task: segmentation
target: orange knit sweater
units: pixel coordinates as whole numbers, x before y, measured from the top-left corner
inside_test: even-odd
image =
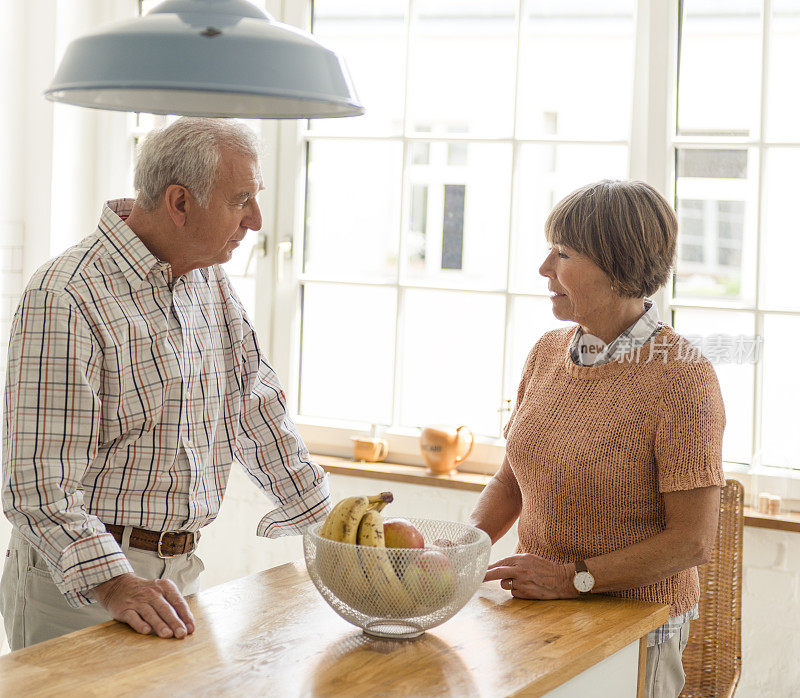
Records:
[[[506,428],[507,456],[520,487],[522,497],[518,552],[529,552],[562,564],[612,552],[657,534],[666,528],[662,492],[725,484],[721,464],[721,442],[726,417],[716,375],[710,363],[670,327],[665,324],[650,342],[621,362],[614,361],[597,366],[577,366],[569,356],[568,347],[576,327],[547,332],[529,353],[518,392],[516,407]],[[651,585],[615,592],[610,595],[669,604],[671,617],[682,614],[699,602],[698,571],[693,567]]]

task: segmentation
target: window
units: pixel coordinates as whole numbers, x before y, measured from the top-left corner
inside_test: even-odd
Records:
[[[785,358],[800,341],[800,296],[796,284],[796,260],[800,254],[800,237],[794,203],[800,159],[800,103],[796,86],[796,66],[800,60],[800,0],[743,0],[733,3],[718,3],[711,0],[684,0],[678,92],[677,131],[673,144],[676,158],[676,201],[682,232],[671,307],[675,329],[687,335],[721,334],[763,338],[762,361],[717,364],[728,420],[723,451],[725,460],[800,469],[795,421],[795,397],[800,389],[800,372],[789,370]]]
[[[800,162],[800,110],[793,67],[800,63],[800,0],[738,0],[734,3],[697,0],[650,5],[650,12],[672,13],[673,24],[639,18],[634,0],[598,4],[589,0],[473,0],[458,4],[441,0],[311,0],[284,7],[284,21],[307,27],[345,58],[368,113],[364,117],[285,123],[271,132],[280,148],[275,164],[275,216],[264,225],[281,254],[274,262],[276,291],[254,310],[271,317],[272,359],[287,387],[310,446],[346,453],[349,435],[378,423],[411,445],[417,427],[432,422],[471,425],[481,441],[470,461],[498,462],[496,446],[528,350],[543,332],[557,325],[538,268],[545,251],[541,224],[556,201],[580,184],[606,177],[644,176],[674,198],[680,226],[676,271],[661,314],[685,335],[754,338],[759,360],[716,364],[728,412],[723,457],[728,461],[798,468],[789,398],[800,390],[800,382],[777,358],[800,341],[800,297],[793,285],[800,242],[793,205]],[[642,69],[642,53],[651,60],[672,54],[679,71]],[[650,163],[669,155],[663,177]],[[408,446],[399,459],[412,460],[416,446]]]
[[[366,429],[374,422],[402,434],[429,423],[467,424],[486,440],[500,437],[528,350],[544,331],[561,324],[551,314],[546,281],[537,273],[546,251],[542,224],[553,203],[580,184],[603,178],[625,178],[628,174],[634,71],[635,1],[617,0],[599,5],[588,0],[520,3],[516,0],[457,3],[441,0],[387,0],[376,4],[350,0],[314,0],[313,34],[344,56],[368,113],[361,118],[312,120],[300,135],[306,156],[299,281],[298,412],[300,422]],[[604,71],[588,70],[602,54]]]

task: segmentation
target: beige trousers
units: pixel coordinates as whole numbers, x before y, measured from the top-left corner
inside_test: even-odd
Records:
[[[686,621],[666,642],[647,648],[645,698],[677,698],[684,686],[685,678],[682,662],[682,653],[688,641],[690,622]]]
[[[110,614],[96,602],[78,609],[71,607],[53,582],[44,557],[14,529],[9,545],[0,582],[0,610],[11,650],[15,650],[112,619]],[[131,527],[125,527],[121,548],[138,576],[149,579],[164,578],[174,582],[183,595],[195,593],[199,588],[198,578],[204,567],[202,561],[194,554],[162,559],[154,552],[140,550],[129,546]]]

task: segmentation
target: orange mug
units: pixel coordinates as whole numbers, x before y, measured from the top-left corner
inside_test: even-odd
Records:
[[[384,460],[388,454],[388,443],[386,440],[366,437],[350,437],[353,442],[353,454],[354,460],[360,461],[375,462]]]
[[[444,427],[427,427],[422,430],[420,441],[420,445],[423,457],[428,466],[428,471],[432,474],[442,475],[452,472],[456,466],[470,455],[474,445],[474,436],[470,428],[463,425],[455,429]],[[462,435],[462,429],[469,433],[469,445],[465,448],[465,439]]]

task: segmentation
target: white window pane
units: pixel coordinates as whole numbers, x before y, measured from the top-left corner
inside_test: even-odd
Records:
[[[675,329],[696,344],[714,365],[720,385],[726,412],[726,425],[723,440],[723,460],[750,464],[752,459],[753,406],[756,348],[751,342],[758,340],[754,337],[754,320],[752,314],[725,311],[677,309],[675,313]],[[728,339],[719,340],[720,335],[732,340],[737,348],[740,341],[743,351],[738,363],[730,362],[722,356],[718,347],[728,345]]]
[[[544,223],[553,206],[568,194],[581,186],[603,179],[618,179],[627,177],[628,167],[628,150],[626,146],[544,145],[525,145],[520,148],[518,187],[515,193],[517,214],[512,243],[511,268],[511,288],[515,291],[547,294],[547,280],[539,275],[538,270],[547,253],[547,245],[544,235]]]
[[[255,257],[258,253],[257,249],[259,232],[248,230],[247,234],[240,244],[233,253],[231,259],[222,266],[230,277],[254,276],[257,261]]]
[[[391,422],[396,312],[396,290],[390,288],[308,283],[303,288],[300,399],[300,411],[302,415],[387,424]]]
[[[406,0],[382,0],[378,2],[365,2],[358,0],[314,0],[313,34],[320,42],[332,49],[344,59],[359,98],[367,111],[363,116],[350,118],[311,119],[311,128],[333,133],[384,134],[398,134],[402,132],[406,52]]]
[[[513,121],[515,74],[516,0],[495,0],[491,2],[454,3],[450,0],[416,0],[417,17],[410,47],[408,114],[407,130],[411,132],[431,132],[436,134],[459,133],[511,136]]]
[[[797,261],[800,257],[800,222],[797,215],[797,198],[800,187],[800,149],[776,149],[767,150],[764,190],[761,271],[762,287],[761,305],[767,307],[800,309],[800,294],[797,283],[798,266]]]
[[[149,131],[155,128],[163,128],[177,121],[181,117],[177,116],[159,115],[144,113],[136,113],[136,122],[138,127],[147,131]]]
[[[797,404],[800,393],[800,371],[796,370],[797,349],[800,345],[800,317],[784,316],[766,316],[764,320],[764,356],[761,464],[800,469],[800,439],[798,435],[798,415]]]
[[[773,0],[772,7],[771,39],[769,49],[768,99],[766,113],[767,135],[771,140],[800,140],[800,91],[797,87],[798,83],[798,66],[800,66],[800,0]]]
[[[407,279],[412,282],[455,287],[504,289],[506,285],[507,253],[511,176],[511,145],[447,143],[441,142],[423,143],[415,142],[409,150],[408,184],[406,227]]]
[[[630,0],[598,3],[581,0],[559,0],[530,3],[530,13],[524,20],[520,50],[519,112],[517,126],[519,136],[525,138],[548,136],[577,137],[628,138],[632,111],[634,38],[634,2]]]
[[[499,436],[503,351],[504,315],[504,296],[438,291],[406,290],[404,298],[404,324],[401,342],[402,370],[401,424],[412,427],[433,424],[467,425],[477,434]]]
[[[757,166],[757,154],[744,149],[679,149],[677,164],[677,210],[679,221],[678,252],[676,267],[675,297],[683,299],[715,299],[720,302],[730,301],[753,305],[755,300],[756,266]]]
[[[230,279],[232,286],[239,297],[251,321],[255,321],[256,313],[256,278],[253,276],[231,276]]]
[[[396,142],[313,141],[309,147],[308,181],[304,270],[307,275],[327,278],[396,280],[396,270],[400,209],[402,146]]]
[[[758,135],[761,57],[761,0],[740,0],[734,3],[711,0],[684,0],[684,13],[680,43],[680,57],[678,103],[678,132],[684,135],[724,134],[746,136]]]
[[[513,297],[512,304],[511,325],[509,329],[509,368],[507,372],[505,399],[510,400],[512,409],[516,399],[517,391],[526,359],[537,340],[548,330],[566,327],[575,326],[576,323],[558,320],[552,313],[552,301],[548,298],[524,296]],[[504,422],[511,416],[506,412]]]

